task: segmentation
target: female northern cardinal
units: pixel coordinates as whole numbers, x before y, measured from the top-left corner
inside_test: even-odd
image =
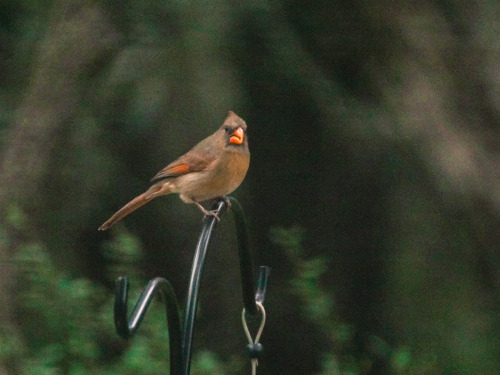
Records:
[[[246,133],[247,127],[246,122],[230,110],[228,115],[221,127],[213,134],[200,142],[189,151],[156,174],[151,181],[159,180],[144,193],[138,196],[124,206],[102,225],[98,229],[105,230],[138,208],[157,197],[173,193],[179,193],[181,199],[187,203],[195,203],[206,216],[211,215],[217,217],[216,212],[206,210],[199,202],[219,197],[223,197],[232,192],[241,184],[249,168],[250,155]]]

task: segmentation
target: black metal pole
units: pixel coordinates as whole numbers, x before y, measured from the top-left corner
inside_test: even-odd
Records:
[[[202,231],[199,238],[194,257],[191,272],[186,300],[184,323],[182,333],[182,360],[184,375],[189,375],[190,371],[190,366],[192,351],[192,344],[194,328],[194,323],[196,314],[199,288],[206,254],[211,235],[215,227],[217,222],[216,218],[212,216],[208,216],[205,220]],[[224,200],[217,202],[217,213],[219,216],[226,204]]]

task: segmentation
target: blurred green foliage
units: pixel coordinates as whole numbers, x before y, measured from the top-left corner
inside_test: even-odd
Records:
[[[86,374],[90,373],[109,374],[164,374],[169,367],[168,360],[168,334],[165,322],[165,312],[161,303],[153,304],[144,323],[132,342],[122,342],[115,334],[113,324],[113,294],[87,279],[75,279],[55,267],[43,245],[33,244],[20,248],[15,263],[21,270],[18,282],[22,288],[16,297],[19,315],[23,317],[20,330],[12,336],[3,331],[0,354],[1,360],[6,363],[18,374]],[[113,275],[141,259],[141,250],[137,239],[127,233],[120,233],[113,240],[104,244],[104,250],[109,258],[113,259],[110,275]],[[204,351],[195,355],[193,362],[192,374],[231,373],[230,367],[236,364],[222,364],[212,352]],[[146,281],[139,275],[129,274],[136,285]],[[140,290],[131,291],[132,296],[138,295]]]

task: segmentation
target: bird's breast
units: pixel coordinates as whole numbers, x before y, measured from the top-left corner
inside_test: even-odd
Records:
[[[249,165],[249,155],[244,155],[239,152],[228,151],[224,153],[208,168],[202,171],[190,173],[178,177],[176,183],[178,191],[182,200],[186,202],[191,202],[194,200],[200,202],[224,196],[234,191],[242,182],[247,172]]]

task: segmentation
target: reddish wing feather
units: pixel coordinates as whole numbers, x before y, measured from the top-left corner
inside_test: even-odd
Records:
[[[192,152],[189,152],[170,164],[155,175],[152,180],[156,180],[168,177],[173,177],[189,173],[194,172],[200,171],[205,169],[216,159],[206,154],[204,158]]]
[[[181,163],[183,164],[178,164],[171,167],[165,170],[166,173],[168,173],[168,175],[179,175],[188,173],[189,169],[189,165],[185,163]]]
[[[172,177],[188,173],[190,171],[189,169],[189,165],[186,163],[182,163],[178,164],[173,164],[175,165],[170,164],[155,175],[152,180],[155,180],[168,177]]]

